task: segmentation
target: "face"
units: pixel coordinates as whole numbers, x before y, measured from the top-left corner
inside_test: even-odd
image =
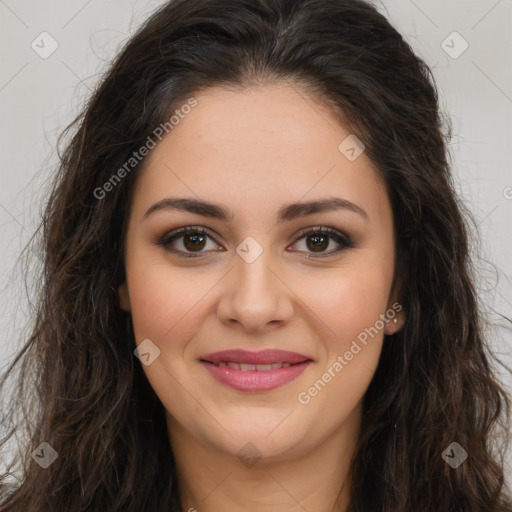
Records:
[[[402,324],[391,293],[395,255],[392,211],[384,184],[368,157],[358,148],[327,107],[315,101],[305,90],[278,83],[233,92],[215,87],[193,97],[198,101],[149,155],[136,183],[126,236],[126,282],[120,287],[121,307],[131,312],[137,346],[145,356],[144,372],[167,411],[171,441],[190,439],[219,452],[235,455],[250,441],[264,457],[292,457],[311,450],[333,435],[359,426],[362,398],[375,373],[385,332],[390,334]],[[334,199],[330,208],[294,206]],[[385,315],[399,319],[385,324]],[[189,198],[189,203],[165,200]]]

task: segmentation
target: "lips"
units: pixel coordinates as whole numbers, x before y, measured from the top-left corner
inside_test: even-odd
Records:
[[[269,391],[285,384],[297,378],[313,361],[305,355],[281,350],[266,350],[258,352],[253,352],[237,349],[217,352],[203,356],[200,361],[210,374],[217,382],[240,391],[251,392],[260,392]]]
[[[270,364],[254,364],[235,362],[230,361],[226,362],[222,361],[217,364],[216,363],[212,363],[219,367],[228,367],[239,370],[244,371],[266,371],[276,369],[285,368],[291,366],[291,363],[281,362],[274,363]]]
[[[285,366],[304,362],[310,360],[309,356],[289,351],[269,349],[258,352],[254,352],[238,349],[233,349],[212,353],[201,357],[201,361],[209,362],[216,365],[232,363],[236,363],[240,365],[255,365],[260,366],[277,364],[279,363]]]

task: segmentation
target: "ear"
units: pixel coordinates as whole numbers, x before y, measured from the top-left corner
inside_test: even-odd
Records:
[[[397,282],[392,293],[390,299],[386,313],[387,319],[385,327],[384,333],[388,335],[392,335],[399,331],[402,327],[405,322],[405,312],[403,306],[398,299],[399,295],[398,290],[402,289],[401,288],[401,282]]]
[[[124,311],[130,311],[131,309],[129,295],[127,286],[126,282],[124,282],[119,286],[118,290],[120,306]]]
[[[402,309],[401,312],[396,313],[392,319],[391,315],[386,322],[384,332],[387,335],[392,335],[399,331],[402,327],[405,322],[405,316]],[[392,309],[395,311],[397,310]]]

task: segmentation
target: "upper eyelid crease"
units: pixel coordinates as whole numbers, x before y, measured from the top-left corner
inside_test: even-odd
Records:
[[[357,213],[367,220],[369,220],[368,214],[359,206],[351,202],[344,199],[333,197],[323,199],[304,203],[295,203],[285,206],[278,211],[277,218],[277,223],[281,223],[317,213],[321,213],[343,209]],[[236,213],[223,206],[193,198],[172,198],[168,197],[161,200],[151,206],[145,213],[143,218],[146,218],[153,213],[157,211],[170,209],[197,214],[223,221],[232,221]]]

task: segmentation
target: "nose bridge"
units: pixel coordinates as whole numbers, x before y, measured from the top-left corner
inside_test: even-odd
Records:
[[[269,237],[257,236],[247,236],[236,248],[237,255],[234,259],[235,265],[234,279],[235,279],[234,293],[240,302],[246,295],[248,300],[255,302],[259,302],[275,300],[276,289],[274,281],[275,277],[270,270],[272,267],[272,252],[268,241]]]
[[[271,282],[274,277],[271,271],[268,269],[272,267],[272,252],[268,244],[259,236],[260,243],[253,236],[249,236],[240,243],[236,249],[237,257],[234,258],[236,270],[235,271],[239,286],[236,287],[245,293],[259,290],[261,288],[261,292],[269,292],[268,288],[273,286]]]
[[[282,321],[289,319],[293,311],[290,299],[287,295],[286,288],[275,275],[274,267],[279,266],[274,263],[273,252],[267,242],[270,237],[263,237],[247,236],[236,248],[236,254],[233,260],[234,268],[227,283],[227,288],[223,294],[219,308],[219,316],[222,321],[231,323],[235,321],[241,324],[248,330],[256,330],[264,328],[269,322]]]

